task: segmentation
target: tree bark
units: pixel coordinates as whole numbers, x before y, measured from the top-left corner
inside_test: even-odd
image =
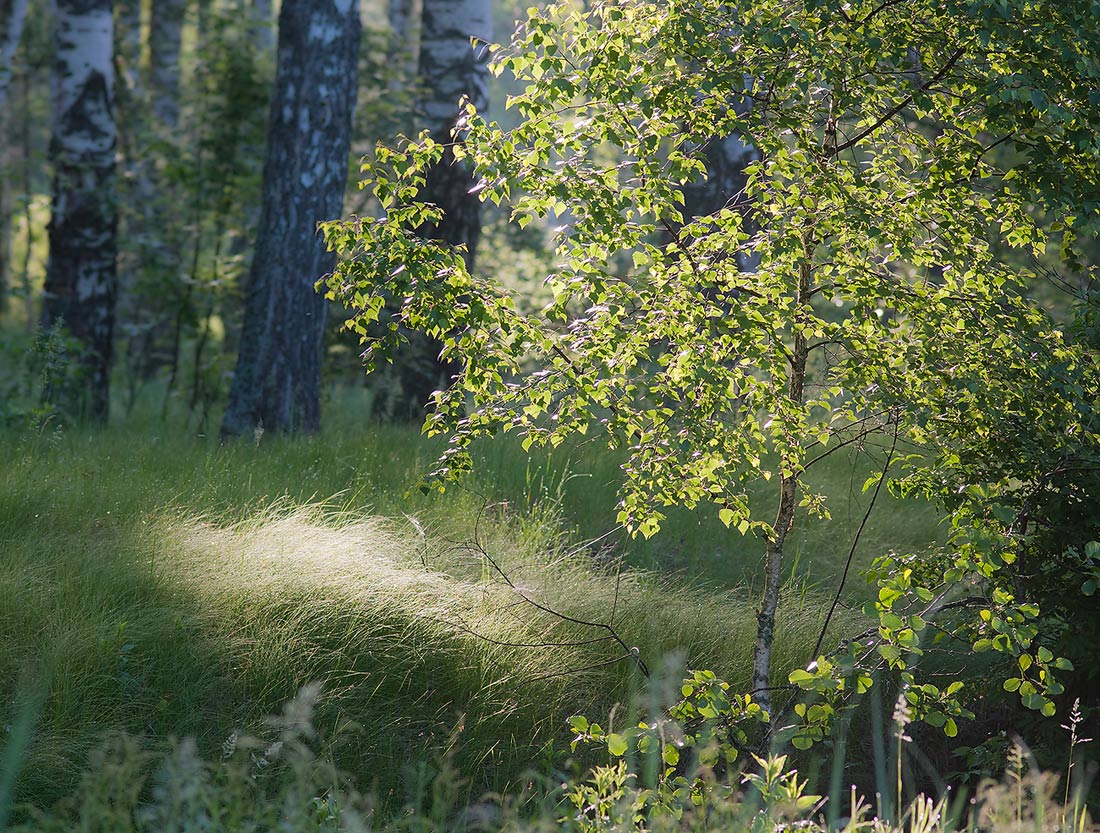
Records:
[[[180,60],[181,42],[183,21],[186,9],[186,0],[153,0],[151,7],[149,39],[149,86],[151,97],[151,108],[154,116],[161,126],[170,130],[175,128],[179,122]]]
[[[419,73],[425,91],[421,106],[427,127],[435,140],[448,145],[462,139],[453,135],[460,113],[459,102],[464,96],[482,112],[488,107],[488,44],[492,36],[491,0],[424,0],[423,9]],[[424,228],[420,232],[426,237],[465,247],[467,265],[472,270],[480,231],[480,201],[468,192],[475,184],[468,166],[457,163],[449,152],[428,174],[422,198],[443,208],[444,217],[438,226]]]
[[[462,138],[453,136],[460,113],[459,102],[464,96],[482,112],[488,107],[488,45],[492,37],[492,5],[490,0],[423,0],[418,71],[424,95],[418,106],[434,139],[448,146]],[[428,172],[421,198],[442,208],[445,215],[438,225],[419,228],[420,235],[463,247],[468,269],[473,269],[481,226],[480,201],[469,193],[475,182],[467,165],[457,162],[448,148],[441,161]],[[420,420],[433,392],[449,384],[455,368],[438,360],[440,343],[421,335],[408,332],[409,343],[398,363],[396,388],[386,392],[386,409],[394,417]]]
[[[395,73],[391,83],[391,87],[404,83],[411,79],[417,68],[418,45],[414,38],[415,27],[414,23],[417,19],[418,4],[412,0],[390,0],[389,4],[388,15],[391,32],[389,54],[389,61]]]
[[[4,106],[5,99],[12,75],[12,66],[16,50],[20,41],[28,7],[28,0],[0,0],[0,109]]]
[[[317,231],[317,222],[339,217],[346,183],[360,31],[358,4],[352,0],[284,0],[280,11],[276,84],[272,104],[258,239],[250,271],[241,344],[222,431],[223,438],[251,433],[259,426],[265,431],[312,432],[320,428],[320,378],[326,302],[314,289],[315,283],[335,262]]]
[[[49,255],[43,297],[43,320],[47,328],[62,324],[82,343],[81,363],[84,375],[80,385],[52,391],[53,403],[99,422],[107,421],[109,402],[109,366],[111,355],[116,287],[117,208],[115,198],[115,146],[112,0],[58,0],[54,89],[54,123],[50,151],[54,167],[52,207],[49,225]]]
[[[777,517],[765,548],[765,586],[761,606],[757,613],[758,630],[754,653],[752,692],[757,701],[770,717],[773,713],[770,689],[771,652],[774,639],[776,613],[779,605],[785,540],[793,526],[798,497],[800,474],[796,471],[785,473],[781,479]],[[799,329],[795,329],[791,353],[787,397],[792,404],[800,408],[803,404],[807,369],[808,343],[805,334]],[[804,232],[802,238],[803,260],[799,267],[794,300],[795,311],[808,302],[811,296],[812,269],[811,264],[812,244],[809,232]]]

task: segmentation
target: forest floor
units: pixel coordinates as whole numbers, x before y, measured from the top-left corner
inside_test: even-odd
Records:
[[[637,665],[600,625],[607,624],[663,678],[675,683],[682,668],[710,668],[739,688],[748,682],[755,623],[753,586],[761,556],[761,543],[724,528],[710,510],[672,513],[662,533],[647,543],[613,534],[616,466],[610,454],[588,445],[532,460],[513,443],[495,442],[479,450],[483,465],[470,482],[439,497],[411,491],[439,446],[410,428],[369,425],[359,393],[343,392],[329,403],[326,429],[320,436],[219,445],[216,438],[147,414],[118,419],[110,429],[0,434],[0,724],[10,728],[20,708],[34,701],[37,727],[22,754],[17,798],[43,807],[72,791],[93,749],[119,730],[154,742],[193,735],[203,755],[214,755],[236,732],[257,732],[303,684],[317,681],[323,692],[316,720],[335,760],[384,800],[403,802],[445,761],[462,774],[470,797],[518,782],[527,768],[569,768],[566,718],[572,714],[607,715],[616,702],[629,704],[610,720],[626,721],[639,680]],[[840,452],[823,467],[816,486],[829,497],[833,521],[804,519],[794,539],[774,662],[777,679],[808,662],[869,495],[860,490],[874,465]],[[944,533],[932,506],[883,495],[856,551],[856,565],[828,640],[864,627],[858,609],[867,592],[857,569],[888,549],[912,551],[937,544]],[[566,622],[546,608],[594,625]]]

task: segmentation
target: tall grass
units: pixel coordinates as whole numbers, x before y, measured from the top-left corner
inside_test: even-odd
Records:
[[[71,791],[105,733],[120,731],[151,739],[193,736],[200,754],[212,755],[235,733],[252,731],[305,683],[319,680],[325,693],[316,716],[323,732],[344,737],[334,759],[385,800],[400,802],[427,762],[446,756],[465,776],[469,796],[514,783],[531,763],[559,761],[566,715],[606,713],[637,684],[637,664],[607,641],[585,643],[604,632],[540,613],[500,580],[498,564],[526,597],[578,620],[610,621],[626,643],[654,665],[670,653],[682,665],[711,668],[738,686],[748,681],[756,599],[741,578],[754,570],[755,545],[698,516],[675,517],[667,532],[676,552],[624,543],[613,552],[577,544],[607,530],[614,462],[591,452],[532,462],[506,443],[483,448],[485,471],[467,487],[436,498],[408,492],[437,449],[414,430],[366,424],[356,400],[348,397],[331,411],[326,433],[307,439],[271,438],[226,446],[146,414],[108,431],[54,431],[0,436],[0,653],[0,724],[19,726],[15,680],[40,679],[45,693],[24,752],[15,798],[44,806]],[[824,616],[823,597],[842,547],[805,544],[775,651],[777,674],[805,663]],[[934,540],[936,530],[925,507],[907,507],[888,516],[880,534],[912,526],[911,539]],[[839,618],[838,633],[858,624]]]

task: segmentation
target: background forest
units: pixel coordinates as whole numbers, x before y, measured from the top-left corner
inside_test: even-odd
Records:
[[[1095,231],[1100,214],[1100,17],[1090,1],[815,2],[527,3],[474,0],[0,0],[0,681],[0,830],[712,829],[1091,830],[1100,714],[1100,318]]]

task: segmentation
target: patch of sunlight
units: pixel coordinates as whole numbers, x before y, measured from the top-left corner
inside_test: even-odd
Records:
[[[370,602],[406,600],[426,609],[445,597],[476,589],[472,584],[461,583],[439,571],[426,568],[417,556],[419,539],[414,530],[402,533],[396,522],[383,518],[369,517],[335,525],[323,522],[316,507],[305,506],[282,513],[271,513],[224,529],[200,520],[184,521],[173,530],[174,548],[182,558],[176,565],[183,576],[206,590],[238,592],[244,590],[261,594],[291,590],[298,592],[334,592],[343,598],[358,597]]]

